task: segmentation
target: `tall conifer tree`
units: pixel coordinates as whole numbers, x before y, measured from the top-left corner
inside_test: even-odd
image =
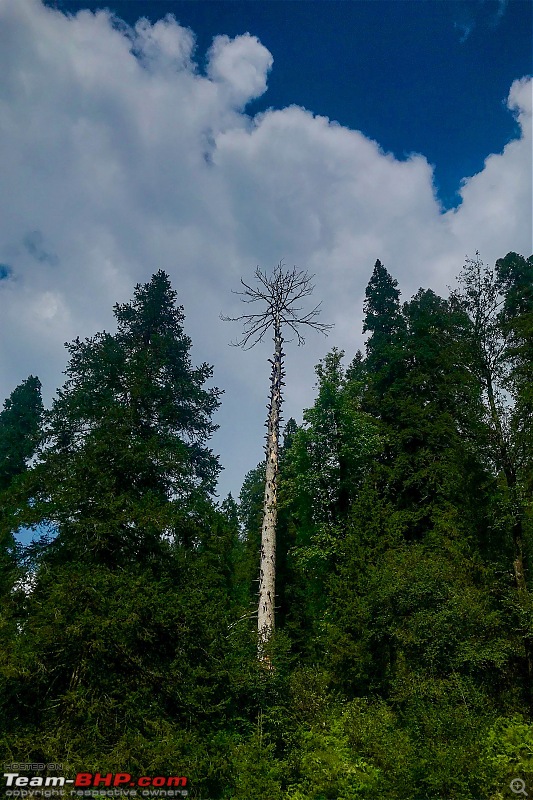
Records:
[[[19,527],[20,521],[13,523],[13,519],[18,517],[21,505],[28,505],[28,494],[22,486],[15,490],[16,479],[25,474],[39,443],[42,433],[43,406],[41,396],[41,385],[38,378],[31,376],[14,389],[4,403],[4,407],[0,417],[0,596],[8,600],[14,582],[18,573],[14,530]]]
[[[37,463],[27,474],[33,519],[54,525],[54,538],[42,549],[24,605],[24,615],[6,650],[0,654],[0,736],[15,758],[24,753],[32,760],[51,762],[54,753],[65,752],[67,772],[95,763],[101,771],[162,771],[178,761],[185,748],[199,753],[203,745],[191,729],[192,718],[199,729],[224,709],[227,675],[223,668],[229,619],[232,543],[238,532],[209,500],[218,471],[218,460],[207,447],[220,392],[205,385],[212,373],[208,365],[193,366],[190,357],[191,339],[183,332],[183,313],[166,273],[157,272],[148,283],[136,287],[132,302],[115,306],[118,330],[70,343],[66,381],[48,414],[45,440]]]
[[[219,404],[219,390],[204,387],[213,372],[207,364],[193,368],[190,358],[191,339],[183,332],[183,309],[176,305],[176,295],[166,274],[160,271],[147,284],[136,286],[133,302],[114,306],[118,327],[116,334],[102,333],[84,341],[77,339],[67,347],[71,358],[66,371],[67,379],[50,411],[47,437],[37,474],[39,510],[58,530],[55,549],[72,548],[81,556],[106,562],[147,554],[161,544],[163,535],[171,534],[189,544],[194,538],[194,523],[214,486],[219,469],[217,459],[206,445],[215,428],[211,416]]]
[[[4,408],[0,415],[0,491],[7,488],[15,477],[25,471],[29,461],[34,454],[41,436],[43,409],[41,394],[41,385],[38,378],[31,376],[16,388],[4,403]]]

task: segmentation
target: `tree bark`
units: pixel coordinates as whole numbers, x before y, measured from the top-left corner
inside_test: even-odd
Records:
[[[271,668],[271,662],[266,648],[274,630],[275,600],[276,539],[280,412],[282,401],[283,372],[282,326],[286,324],[295,335],[300,346],[306,341],[300,330],[309,328],[320,331],[325,335],[332,326],[317,321],[321,304],[306,312],[298,303],[312,294],[314,287],[307,272],[295,269],[285,270],[281,261],[270,277],[257,267],[255,273],[258,283],[256,287],[249,285],[241,278],[242,291],[238,292],[245,303],[260,302],[264,308],[263,312],[245,314],[233,318],[220,315],[224,321],[243,321],[243,334],[235,344],[247,350],[260,342],[271,328],[274,333],[274,358],[268,361],[272,364],[270,402],[268,408],[266,447],[266,467],[260,561],[258,622],[258,657],[265,667]]]
[[[270,399],[267,422],[266,468],[260,560],[258,623],[258,645],[259,659],[270,668],[270,661],[265,648],[274,630],[275,622],[275,590],[277,499],[279,460],[279,431],[282,396],[281,392],[283,373],[283,360],[281,328],[280,319],[274,319],[274,357],[272,364]]]

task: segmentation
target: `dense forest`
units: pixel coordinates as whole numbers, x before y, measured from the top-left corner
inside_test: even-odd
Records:
[[[370,276],[363,311],[366,351],[346,355],[335,347],[316,367],[315,399],[300,425],[288,420],[280,447],[277,527],[276,628],[268,643],[268,669],[257,655],[257,593],[265,466],[260,464],[246,476],[239,499],[215,497],[219,460],[209,446],[222,393],[211,385],[212,367],[192,364],[183,310],[165,272],[136,287],[131,302],[115,306],[116,331],[69,343],[65,381],[48,409],[43,408],[39,378],[31,376],[12,391],[0,414],[0,744],[4,763],[61,763],[62,774],[119,772],[187,776],[188,797],[220,800],[495,800],[516,796],[509,783],[518,777],[533,792],[533,621],[532,617],[533,449],[533,259],[510,253],[488,268],[478,257],[468,260],[448,298],[423,289],[402,303],[397,282],[378,260]],[[16,532],[32,528],[34,543],[22,547]]]

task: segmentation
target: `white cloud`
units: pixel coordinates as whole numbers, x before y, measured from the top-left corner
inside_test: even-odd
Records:
[[[334,343],[352,354],[360,344],[362,297],[375,260],[379,257],[399,280],[406,298],[422,284],[444,292],[468,256],[478,250],[488,263],[511,250],[531,254],[531,79],[514,82],[507,103],[520,124],[522,134],[499,154],[488,155],[482,172],[463,181],[461,206],[444,214],[435,198],[432,169],[422,154],[400,162],[364,135],[294,106],[250,117],[242,109],[265,91],[273,57],[254,35],[215,38],[204,75],[194,63],[194,35],[169,16],[151,26],[145,19],[129,30],[105,12],[81,12],[69,18],[35,0],[0,0],[0,171],[4,188],[0,200],[0,263],[13,271],[0,281],[0,335],[4,344],[0,364],[0,395],[5,397],[29,372],[41,376],[48,398],[60,382],[65,362],[64,341],[112,326],[112,304],[130,299],[134,283],[147,280],[158,267],[169,271],[184,307],[197,361],[214,362],[216,382],[227,391],[218,421],[223,427],[214,444],[232,476],[223,484],[237,489],[242,473],[260,459],[264,404],[266,400],[268,346],[245,354],[226,345],[238,332],[218,319],[219,312],[236,313],[238,300],[229,291],[257,265],[272,267],[281,259],[316,273],[316,301],[323,300],[324,321],[337,323],[328,341],[311,335],[305,348],[288,347],[287,417],[312,400],[313,365]]]
[[[150,69],[157,71],[188,69],[195,69],[191,59],[194,47],[194,36],[192,32],[178,25],[173,15],[169,14],[152,25],[147,19],[143,18],[136,22],[134,44],[142,63]]]
[[[513,82],[509,95],[508,102],[508,107],[516,112],[519,121],[525,135],[531,134],[531,128],[530,124],[531,120],[533,100],[532,82],[530,78],[522,78]]]
[[[219,81],[228,89],[228,98],[234,102],[239,107],[243,107],[249,100],[257,98],[265,92],[267,87],[266,76],[272,65],[273,61],[271,54],[258,40],[254,35],[246,34],[231,40],[226,34],[215,38],[208,54],[209,58],[207,74],[214,81]]]
[[[498,251],[504,254],[510,250],[520,251],[527,256],[533,251],[532,234],[532,183],[533,179],[532,156],[532,102],[531,97],[533,83],[531,79],[522,79],[512,82],[507,105],[515,114],[521,128],[521,137],[508,143],[501,154],[492,154],[486,157],[483,171],[464,181],[460,192],[462,203],[457,210],[449,211],[444,217],[455,240],[466,243],[476,237],[479,242],[476,246],[487,261],[494,261]]]

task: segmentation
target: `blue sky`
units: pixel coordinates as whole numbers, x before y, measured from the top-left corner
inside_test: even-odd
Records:
[[[400,159],[414,151],[423,153],[435,167],[435,176],[440,200],[446,208],[457,204],[461,178],[479,171],[487,154],[501,150],[517,130],[502,101],[515,77],[532,73],[533,4],[525,0],[286,0],[193,0],[177,1],[116,0],[112,3],[59,0],[53,5],[72,13],[82,8],[107,7],[132,26],[143,15],[153,22],[171,12],[180,23],[194,30],[201,64],[214,36],[226,33],[230,38],[249,31],[272,53],[275,65],[265,95],[250,104],[249,113],[296,104],[353,129],[359,129]]]
[[[0,400],[31,374],[40,376],[47,405],[62,382],[66,361],[65,342],[113,327],[112,305],[130,300],[134,286],[160,269],[168,271],[186,315],[185,330],[192,337],[194,361],[214,364],[214,383],[225,391],[213,445],[224,467],[219,492],[238,494],[245,473],[262,459],[263,428],[268,387],[269,342],[246,353],[228,346],[238,332],[219,318],[241,313],[232,291],[258,266],[268,271],[281,260],[315,274],[315,302],[322,301],[323,321],[336,325],[328,339],[310,335],[304,348],[288,345],[285,416],[302,420],[302,409],[313,403],[314,366],[334,346],[345,350],[348,361],[362,344],[362,309],[365,287],[378,257],[398,280],[406,300],[423,285],[445,295],[467,258],[477,251],[488,264],[512,250],[532,254],[532,4],[521,0],[329,1],[114,2],[110,11],[97,11],[99,3],[58,0],[0,0],[0,342]]]

